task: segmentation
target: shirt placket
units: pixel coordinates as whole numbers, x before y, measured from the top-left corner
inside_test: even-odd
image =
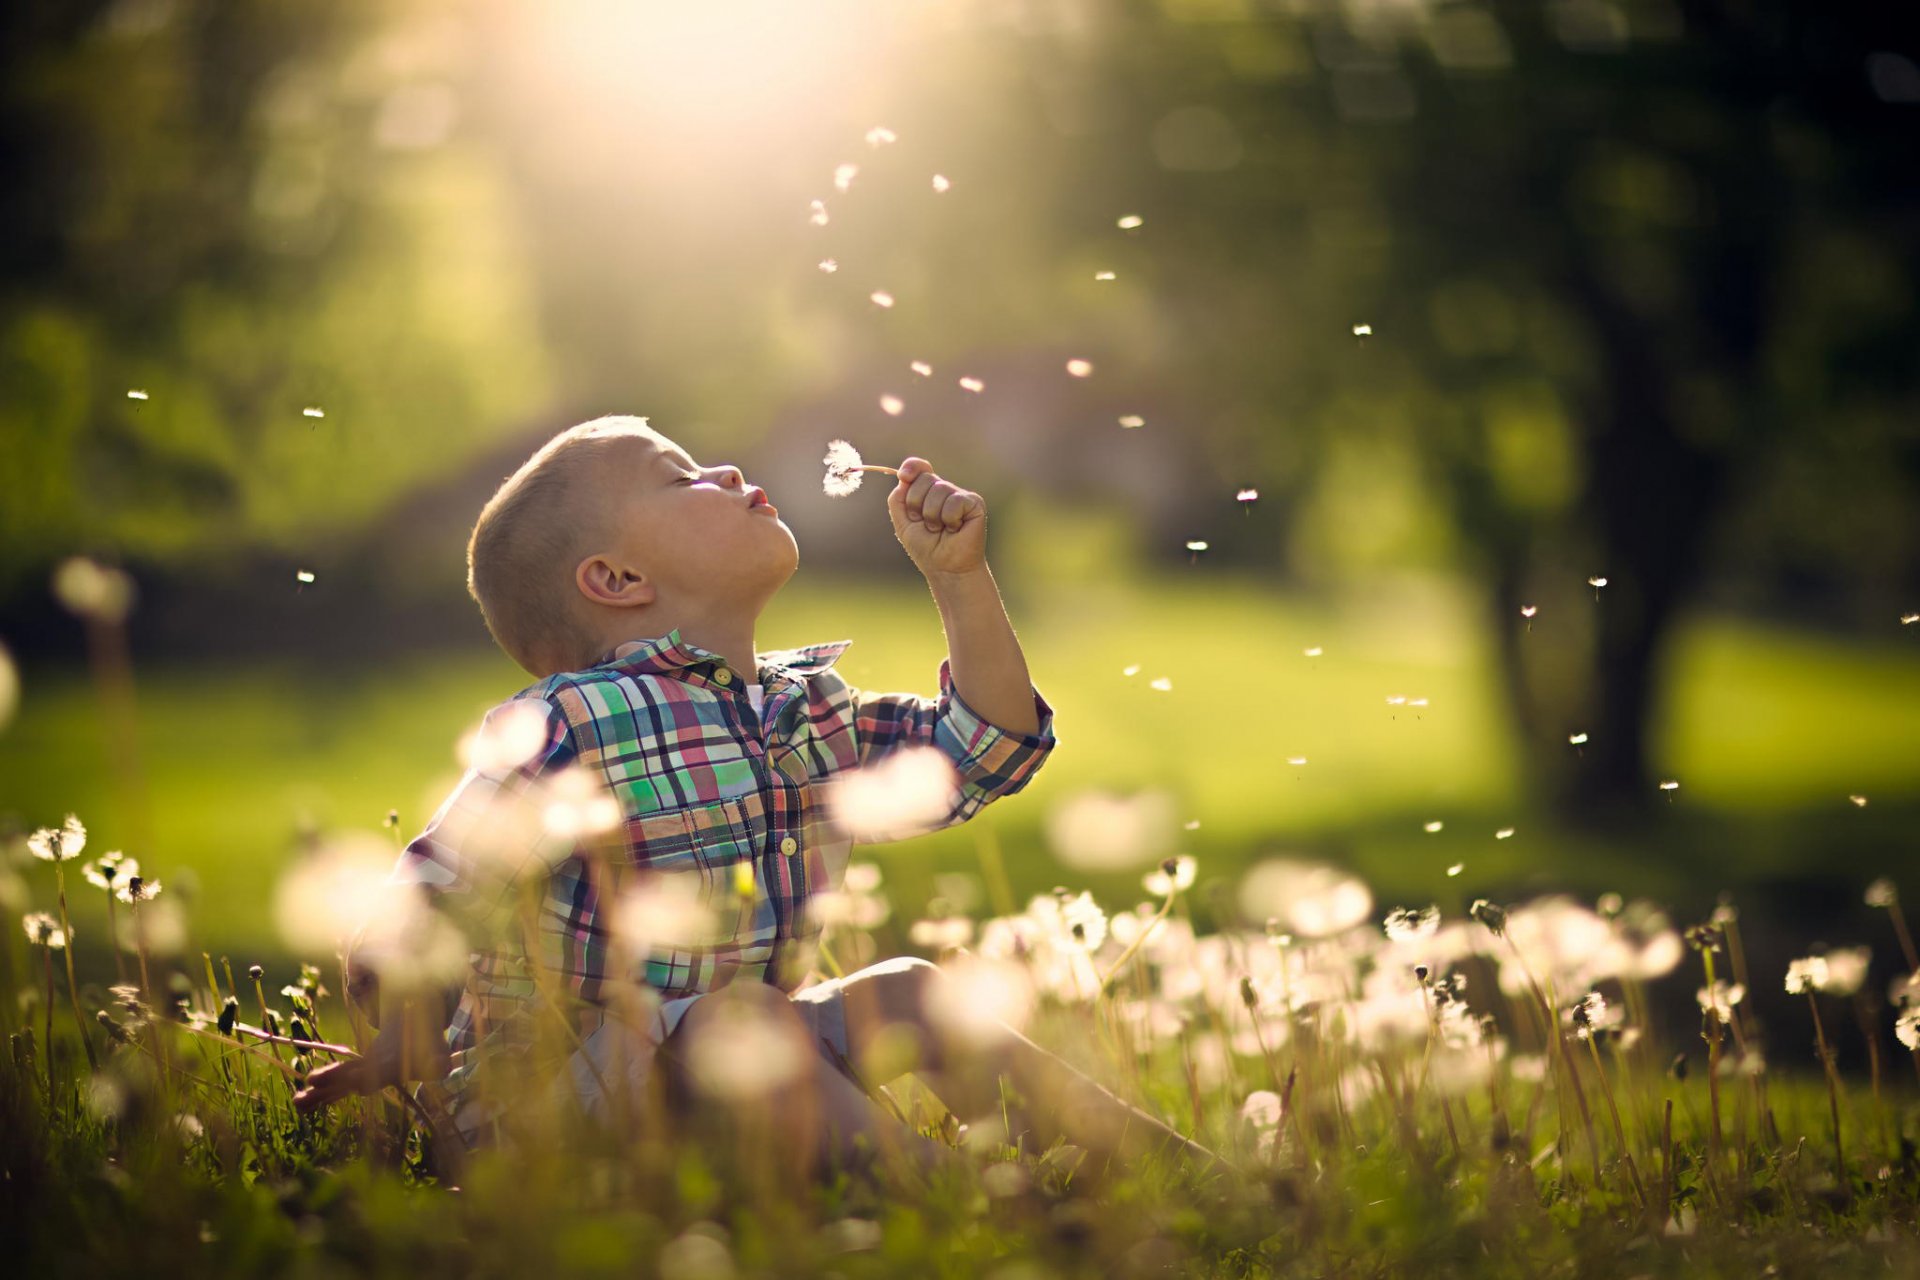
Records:
[[[741,733],[767,822],[767,835],[754,857],[755,909],[761,896],[769,900],[774,912],[776,948],[791,932],[789,914],[792,886],[787,872],[789,855],[797,851],[797,842],[781,830],[780,817],[787,806],[774,800],[766,753],[766,744],[760,713],[755,713],[744,687],[740,686],[736,672],[724,683],[712,681],[721,691],[723,704],[731,708],[736,727]],[[774,701],[763,685],[763,708]]]

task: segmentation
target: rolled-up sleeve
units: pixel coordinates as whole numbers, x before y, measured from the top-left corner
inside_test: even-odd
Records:
[[[982,718],[955,690],[948,660],[943,658],[938,669],[938,697],[907,693],[875,693],[849,688],[859,765],[866,766],[905,746],[930,746],[939,749],[956,768],[959,783],[954,808],[942,826],[963,822],[991,801],[1021,791],[1056,746],[1053,709],[1035,686],[1031,688],[1039,726],[1032,734],[1009,731]]]
[[[513,699],[489,711],[479,733],[508,746],[519,759],[512,764],[479,762],[469,768],[422,832],[406,845],[388,879],[395,884],[417,887],[477,944],[496,933],[513,904],[515,890],[528,876],[543,875],[574,851],[574,840],[551,832],[544,818],[547,781],[574,761],[569,724],[561,709],[545,699]]]

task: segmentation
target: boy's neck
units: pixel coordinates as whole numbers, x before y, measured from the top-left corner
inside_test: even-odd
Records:
[[[758,681],[757,651],[754,644],[752,621],[724,623],[694,619],[683,619],[677,622],[662,618],[644,622],[619,638],[606,640],[603,652],[626,640],[658,638],[677,628],[682,644],[710,652],[720,657],[737,676],[749,683]]]

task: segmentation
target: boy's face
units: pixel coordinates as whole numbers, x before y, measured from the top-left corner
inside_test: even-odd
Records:
[[[657,597],[682,606],[704,602],[760,609],[798,567],[798,543],[775,509],[731,464],[701,465],[675,442],[658,435],[636,435],[599,480],[609,515],[604,552],[654,582]]]

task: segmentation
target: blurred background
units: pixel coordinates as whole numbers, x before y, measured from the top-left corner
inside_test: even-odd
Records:
[[[1198,915],[1221,920],[1239,871],[1274,853],[1332,861],[1367,878],[1384,907],[1563,890],[1651,895],[1689,924],[1729,890],[1748,918],[1756,966],[1814,939],[1887,943],[1860,889],[1886,873],[1910,890],[1920,796],[1920,43],[1910,6],[1803,1],[819,0],[809,3],[41,0],[0,9],[0,481],[0,819],[9,840],[77,811],[96,851],[124,847],[192,910],[195,946],[273,954],[272,885],[303,848],[345,829],[416,833],[459,776],[455,740],[529,678],[494,648],[464,587],[464,542],[484,498],[553,431],[605,411],[643,414],[706,463],[734,461],[770,492],[800,542],[803,567],[760,627],[762,649],[852,637],[840,670],[864,687],[932,692],[944,642],[932,602],[890,533],[881,483],[839,500],[820,491],[823,446],[843,436],[875,462],[917,453],[990,501],[992,563],[1063,745],[1031,787],[966,827],[879,849],[899,923],[924,913],[936,872],[977,871],[995,849],[1014,899],[1066,882],[1124,910],[1162,852],[1199,858]],[[125,572],[134,594],[69,571],[76,555]],[[82,959],[103,906],[76,901]]]

